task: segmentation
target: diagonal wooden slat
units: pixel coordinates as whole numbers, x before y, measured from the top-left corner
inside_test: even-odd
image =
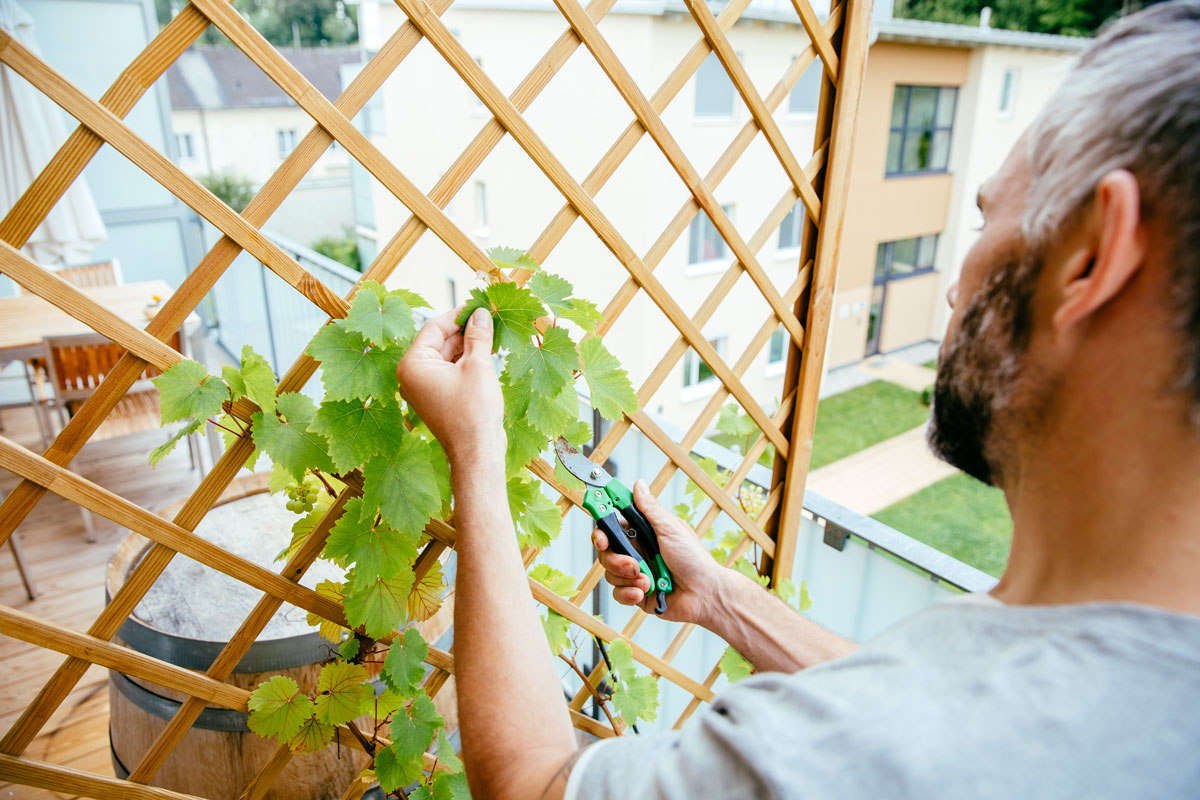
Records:
[[[840,65],[839,57],[831,41],[828,32],[823,30],[817,16],[808,0],[792,0],[793,5],[810,40],[820,55],[824,65],[824,70],[828,79],[837,83]]]
[[[0,780],[27,785],[55,792],[67,792],[101,800],[203,800],[194,796],[157,788],[133,785],[126,781],[92,774],[81,770],[0,754]]]
[[[718,377],[729,387],[742,405],[771,439],[781,453],[786,454],[788,445],[781,432],[770,422],[767,414],[738,379],[732,374],[713,346],[691,322],[669,293],[644,265],[633,250],[591,198],[549,151],[529,125],[438,18],[430,13],[427,6],[414,0],[396,0],[431,43],[501,122],[517,142],[575,208],[602,241],[634,277],[654,302],[681,332]]]

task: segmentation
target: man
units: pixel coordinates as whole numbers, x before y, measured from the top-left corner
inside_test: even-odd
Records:
[[[930,444],[951,463],[1004,489],[1014,523],[1011,562],[993,593],[932,606],[858,649],[803,619],[743,577],[717,566],[684,523],[667,513],[639,482],[634,499],[656,529],[677,585],[668,618],[698,623],[728,640],[763,673],[728,690],[677,732],[613,739],[577,752],[558,682],[533,610],[505,503],[500,394],[489,359],[491,319],[479,312],[460,336],[447,316],[425,327],[399,370],[403,392],[449,451],[457,500],[458,554],[456,661],[464,756],[472,791],[483,798],[887,797],[1157,798],[1200,797],[1200,4],[1163,4],[1129,17],[1099,37],[978,199],[985,225],[948,297],[954,310],[940,358]],[[617,601],[645,606],[647,585],[628,558],[601,555]]]

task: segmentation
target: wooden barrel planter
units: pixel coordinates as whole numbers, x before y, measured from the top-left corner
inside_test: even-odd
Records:
[[[224,596],[219,611],[197,607],[208,601],[201,584],[187,581],[188,576],[207,571],[201,580],[221,583],[216,572],[178,555],[121,628],[115,640],[150,656],[193,670],[206,671],[262,594],[248,587],[230,587],[239,597]],[[152,780],[151,785],[208,798],[237,798],[278,747],[274,742],[248,732],[245,713],[212,706],[205,709]],[[331,645],[306,625],[304,611],[285,604],[242,658],[227,683],[250,690],[275,673],[289,675],[306,693],[315,694],[320,664],[329,658]],[[180,693],[110,670],[110,738],[114,770],[119,777],[127,777],[185,699]],[[257,552],[271,551],[267,557],[251,559],[276,570],[270,559],[291,539],[290,522],[280,531],[268,527],[296,517],[283,509],[283,499],[267,495],[265,476],[252,476],[235,481],[198,527],[196,532],[225,546],[230,539],[259,537]],[[355,749],[330,747],[319,753],[295,754],[264,797],[282,800],[338,798],[366,764],[366,756]],[[105,585],[110,599],[153,543],[136,533],[125,538],[110,564]],[[206,628],[227,628],[206,636]],[[216,613],[228,619],[214,625]],[[174,509],[168,508],[163,515],[171,519]],[[244,608],[237,608],[237,599],[245,599]],[[272,506],[284,513],[275,515]]]

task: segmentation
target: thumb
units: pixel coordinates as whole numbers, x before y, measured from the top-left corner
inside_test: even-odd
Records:
[[[643,479],[639,479],[634,483],[633,490],[635,502],[638,508],[643,514],[656,532],[672,530],[671,524],[675,518],[670,512],[665,509],[651,491]]]
[[[485,308],[477,308],[471,315],[465,327],[463,358],[467,359],[482,358],[486,359],[492,353],[493,333],[493,321],[490,313]]]

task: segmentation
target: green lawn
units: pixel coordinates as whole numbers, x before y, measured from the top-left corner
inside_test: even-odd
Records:
[[[964,474],[958,474],[934,484],[874,515],[875,519],[998,578],[1002,571],[1009,552],[1012,534],[1012,524],[1002,492],[994,487],[989,487]]]
[[[919,393],[885,381],[875,381],[866,385],[823,399],[819,404],[815,428],[811,467],[815,469],[859,451],[923,424],[928,416],[928,408],[921,403]]]
[[[938,365],[938,360],[939,359],[935,358],[923,363],[922,367],[923,366],[930,369],[936,370]]]

